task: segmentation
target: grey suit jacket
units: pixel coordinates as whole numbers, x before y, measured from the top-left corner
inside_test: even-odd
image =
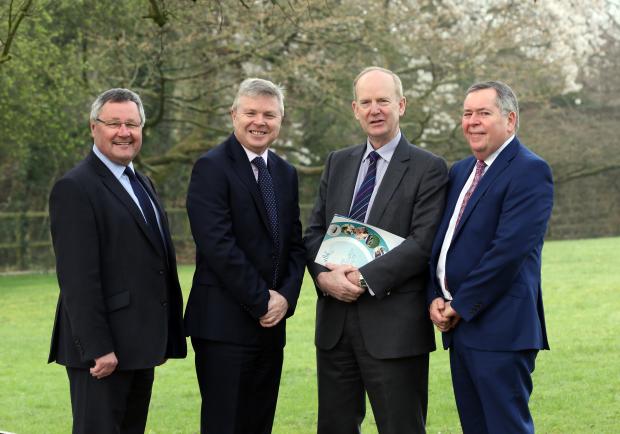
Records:
[[[389,231],[406,239],[401,245],[359,269],[376,296],[365,293],[355,302],[358,310],[362,335],[368,351],[373,357],[382,359],[405,357],[431,352],[435,349],[433,330],[427,309],[425,291],[428,274],[428,262],[435,231],[443,212],[447,179],[447,167],[442,159],[409,143],[403,136],[398,144],[377,192],[367,223]],[[352,202],[357,175],[365,149],[365,143],[331,153],[327,159],[315,205],[304,237],[309,272],[315,281],[318,274],[326,269],[313,261],[334,213],[347,216]],[[331,349],[336,345],[342,333],[347,304],[323,294],[318,288],[315,343],[319,349]]]

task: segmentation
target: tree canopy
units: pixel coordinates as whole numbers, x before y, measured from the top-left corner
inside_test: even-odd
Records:
[[[96,95],[110,87],[129,87],[142,95],[146,109],[145,145],[138,163],[154,177],[169,201],[182,205],[191,162],[230,133],[229,110],[238,84],[249,75],[266,78],[286,86],[285,124],[275,149],[306,174],[318,173],[328,151],[364,140],[351,113],[352,80],[365,66],[378,65],[392,69],[402,77],[409,108],[400,125],[408,139],[453,161],[468,153],[461,138],[459,118],[464,90],[475,80],[500,78],[516,90],[523,108],[522,117],[546,115],[550,120],[578,115],[610,127],[612,123],[595,114],[617,110],[618,101],[609,97],[610,90],[618,91],[617,65],[618,53],[619,6],[610,0],[487,1],[461,0],[341,0],[335,1],[313,0],[140,0],[133,2],[85,0],[1,0],[0,9],[0,210],[44,209],[52,182],[85,155],[92,143],[87,126],[89,107]],[[585,173],[584,163],[566,162],[566,154],[542,140],[551,126],[534,118],[522,126],[533,148],[570,175]],[[618,156],[596,159],[595,169],[618,166]],[[602,139],[617,146],[616,131]],[[551,127],[552,132],[570,140],[570,136]],[[556,127],[570,133],[572,124]]]

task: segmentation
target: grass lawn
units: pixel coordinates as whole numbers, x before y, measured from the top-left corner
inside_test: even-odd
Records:
[[[618,335],[620,320],[620,238],[547,242],[543,255],[543,289],[551,351],[540,353],[537,362],[531,406],[538,433],[617,433],[620,413],[620,339]],[[49,434],[70,432],[71,418],[67,377],[63,367],[46,364],[50,337],[58,291],[55,275],[0,276],[0,429],[21,434]],[[315,355],[313,341],[315,292],[306,278],[296,315],[288,322],[288,341],[274,430],[276,434],[316,433],[316,404]],[[193,353],[187,359],[171,361],[157,369],[147,428],[148,433],[197,433],[199,425],[199,394],[193,367]],[[461,433],[450,382],[447,352],[440,350],[431,355],[428,433]],[[185,299],[189,291],[193,267],[181,267],[180,272]],[[370,409],[362,432],[376,433]]]

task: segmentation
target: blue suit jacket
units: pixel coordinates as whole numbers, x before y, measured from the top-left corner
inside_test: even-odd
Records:
[[[467,346],[483,350],[502,351],[514,351],[528,349],[548,349],[541,289],[541,250],[553,202],[553,184],[551,171],[547,163],[524,146],[515,137],[487,170],[469,201],[457,228],[447,254],[446,275],[450,291],[453,296],[452,307],[463,317],[456,328],[443,334],[444,348],[448,348],[455,336]],[[472,156],[458,162],[451,168],[447,204],[432,250],[428,302],[442,295],[436,276],[437,262],[446,231],[460,193],[475,164],[476,159]]]
[[[278,209],[281,246],[277,252],[272,241],[269,222],[262,196],[246,154],[235,136],[231,135],[228,139],[199,158],[193,169],[187,197],[187,207],[192,232],[196,245],[196,269],[185,315],[186,334],[194,337],[238,344],[283,347],[285,339],[285,320],[271,328],[262,328],[257,320],[268,311],[269,289],[275,289],[287,299],[289,306],[288,316],[293,315],[302,282],[305,262],[305,252],[301,239],[301,226],[299,215],[297,174],[292,166],[271,151],[268,157],[268,168],[273,179]],[[278,258],[279,269],[276,288],[272,287],[273,260]]]

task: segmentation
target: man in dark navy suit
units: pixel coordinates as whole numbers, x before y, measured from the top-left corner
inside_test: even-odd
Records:
[[[541,290],[541,251],[553,201],[553,184],[551,171],[547,163],[520,143],[516,136],[519,120],[517,97],[505,83],[491,81],[475,84],[469,88],[464,102],[462,128],[473,155],[455,164],[451,170],[446,208],[433,246],[428,300],[431,319],[443,333],[444,348],[449,348],[454,393],[464,434],[502,433],[534,433],[534,427],[528,404],[532,388],[531,376],[538,350],[548,349]]]
[[[195,365],[202,398],[201,419],[201,432],[223,434],[271,433],[278,393],[285,341],[285,319],[293,314],[302,282],[305,263],[299,216],[297,173],[293,167],[268,148],[278,136],[284,112],[282,89],[269,81],[252,78],[242,82],[231,109],[234,132],[222,143],[199,158],[193,169],[187,199],[187,206],[192,232],[196,245],[196,269],[185,315],[186,330],[196,353]]]
[[[128,89],[110,89],[99,96],[91,106],[90,127],[94,142],[92,152],[53,186],[49,202],[50,221],[60,291],[49,359],[65,366],[69,377],[73,417],[73,433],[87,434],[144,433],[154,376],[154,367],[163,363],[169,358],[181,358],[186,356],[186,341],[182,327],[182,297],[176,269],[175,251],[171,241],[166,215],[150,180],[135,170],[132,161],[140,151],[142,143],[142,128],[145,122],[144,110],[139,96]]]

